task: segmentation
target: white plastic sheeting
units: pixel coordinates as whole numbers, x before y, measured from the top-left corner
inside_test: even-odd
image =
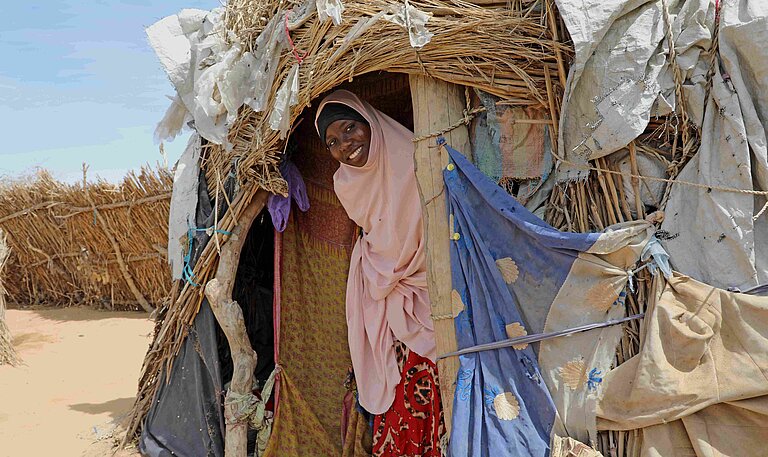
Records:
[[[341,0],[316,0],[316,4],[318,15],[321,21],[327,20],[328,18],[332,19],[335,25],[340,25],[342,21],[342,14],[344,10],[344,6]]]
[[[164,18],[147,29],[147,35],[189,116],[182,116],[179,106],[172,106],[167,115],[168,121],[158,128],[157,136],[162,139],[177,134],[178,119],[192,118],[195,128],[202,137],[214,143],[228,145],[226,140],[229,127],[235,122],[240,107],[246,103],[258,112],[265,110],[285,41],[284,16],[275,15],[255,41],[255,53],[244,52],[240,43],[224,26],[224,8],[218,8],[208,12],[197,10],[183,10],[178,14]]]
[[[173,181],[173,185],[169,216],[168,249],[168,261],[170,265],[173,279],[181,279],[183,267],[183,258],[188,245],[183,242],[188,230],[190,222],[194,224],[198,199],[199,161],[201,145],[200,135],[193,133],[190,138],[186,148],[176,165]]]
[[[299,68],[299,64],[294,64],[285,80],[281,86],[277,93],[274,107],[270,115],[269,119],[271,130],[280,131],[280,139],[285,138],[291,127],[291,117],[290,108],[298,103],[299,82],[298,79]]]
[[[590,159],[606,156],[622,148],[644,131],[651,116],[668,113],[674,105],[674,79],[667,59],[668,45],[661,1],[633,0],[556,0],[558,8],[574,42],[575,55],[565,92],[560,123],[559,149],[568,161],[583,165]],[[668,0],[678,64],[687,82],[684,89],[688,106],[695,107],[693,121],[700,123],[704,94],[704,76],[708,67],[699,63],[702,51],[709,49],[715,4],[709,0]],[[559,180],[583,179],[588,171],[564,164],[560,167]]]
[[[154,138],[156,142],[172,141],[182,130],[184,126],[192,120],[191,112],[190,114],[178,94],[173,97],[169,97],[171,100],[171,104],[167,109],[165,115],[155,128],[154,134]]]
[[[678,65],[683,77],[683,91],[690,121],[701,129],[702,146],[677,179],[704,184],[712,189],[675,184],[665,211],[666,215],[662,228],[669,233],[662,242],[669,253],[674,268],[701,281],[721,288],[734,287],[747,288],[768,281],[768,214],[752,220],[766,200],[761,196],[722,190],[717,188],[768,190],[768,169],[765,125],[768,117],[768,2],[720,1],[719,57],[706,110],[705,106],[711,42],[715,21],[715,2],[711,0],[667,0]],[[668,114],[676,104],[673,72],[668,60],[668,42],[662,1],[632,0],[557,0],[558,7],[574,42],[575,58],[570,72],[562,111],[559,145],[567,161],[582,165],[589,159],[608,155],[622,148],[644,131],[651,116]],[[588,171],[561,163],[558,180],[583,179]],[[647,193],[641,188],[642,198],[648,203],[659,196],[659,189]],[[649,169],[644,171],[656,177],[660,170]]]
[[[384,15],[385,19],[402,27],[408,31],[410,43],[413,48],[421,48],[431,41],[434,34],[426,29],[426,25],[433,13],[424,12],[413,6],[406,0],[404,4],[400,4],[390,7],[389,14]]]

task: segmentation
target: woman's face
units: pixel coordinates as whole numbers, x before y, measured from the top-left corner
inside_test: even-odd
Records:
[[[355,167],[362,167],[367,163],[371,138],[371,128],[365,123],[353,120],[342,120],[335,121],[328,126],[326,132],[326,145],[332,156],[336,160],[342,163]]]

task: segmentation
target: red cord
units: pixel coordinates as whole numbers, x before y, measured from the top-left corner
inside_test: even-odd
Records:
[[[304,59],[307,55],[307,52],[302,50],[297,50],[293,41],[290,34],[288,17],[290,10],[285,13],[285,22],[284,20],[285,28],[285,32],[291,48],[292,53],[300,65]]]

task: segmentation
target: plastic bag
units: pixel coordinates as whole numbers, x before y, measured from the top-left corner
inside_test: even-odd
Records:
[[[331,18],[336,26],[340,25],[342,21],[342,14],[344,10],[344,6],[341,0],[317,0],[316,3],[318,15],[321,21],[325,21],[326,19]]]
[[[291,115],[290,108],[298,103],[299,81],[298,75],[299,71],[299,64],[295,63],[291,69],[276,95],[274,106],[269,118],[270,126],[273,130],[280,131],[280,139],[285,138],[291,126]]]
[[[178,94],[171,98],[171,104],[167,109],[165,115],[157,125],[154,132],[154,138],[155,142],[159,143],[173,140],[182,130],[187,123],[192,120],[192,116],[186,108]]]
[[[282,26],[284,19],[281,15],[275,15],[270,21],[256,40],[255,45],[256,50],[253,56],[256,68],[252,68],[253,76],[249,81],[248,94],[244,102],[257,112],[265,111],[279,61],[280,54],[283,48],[285,40],[285,33]]]
[[[384,16],[385,19],[402,27],[408,30],[410,43],[413,48],[421,48],[431,41],[434,34],[427,30],[426,24],[433,15],[430,13],[424,12],[415,7],[411,6],[407,0],[404,4],[390,7],[390,13]]]

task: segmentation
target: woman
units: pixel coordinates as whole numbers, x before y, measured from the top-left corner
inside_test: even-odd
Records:
[[[362,228],[362,235],[357,241],[351,257],[346,299],[349,346],[356,379],[360,405],[375,416],[373,427],[373,452],[375,456],[440,456],[444,429],[435,361],[435,345],[427,287],[422,218],[414,170],[412,132],[349,92],[339,90],[326,97],[319,106],[315,125],[320,136],[333,158],[341,163],[334,177],[335,192],[351,219]]]

